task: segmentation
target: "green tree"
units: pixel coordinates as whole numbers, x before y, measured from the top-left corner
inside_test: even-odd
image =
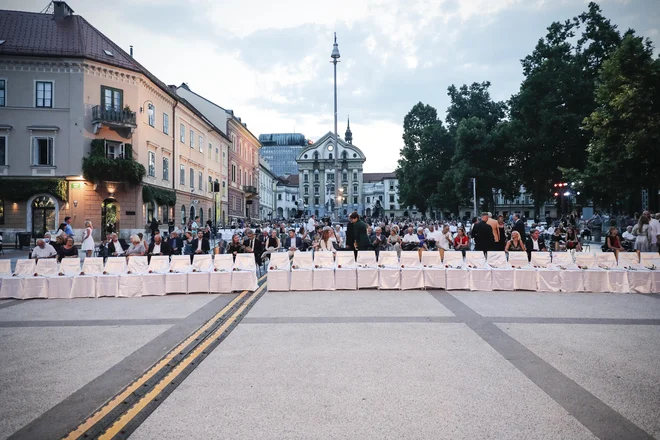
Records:
[[[602,64],[617,46],[621,38],[615,26],[602,16],[600,9],[595,3],[590,3],[588,11],[571,20],[551,24],[545,37],[538,42],[533,52],[521,61],[525,78],[519,93],[510,99],[511,120],[517,122],[511,126],[517,131],[517,148],[511,163],[525,188],[533,196],[536,214],[540,213],[540,204],[551,195],[553,182],[564,179],[561,168],[584,170],[587,163],[587,147],[592,135],[582,126],[582,122],[596,107],[594,96],[595,79]],[[584,30],[576,44],[572,44],[580,28]]]
[[[405,206],[416,206],[423,214],[429,209],[429,202],[432,198],[437,186],[437,182],[449,167],[453,153],[453,145],[450,134],[438,118],[436,109],[431,106],[418,102],[404,118],[403,146],[398,163],[397,174],[399,181],[400,198]]]
[[[589,155],[586,181],[593,190],[595,196],[605,203],[613,204],[622,199],[638,197],[642,189],[648,189],[651,195],[656,195],[659,187],[657,175],[660,168],[660,59],[654,59],[651,42],[636,36],[633,31],[628,31],[616,51],[603,63],[596,93],[597,108],[584,120],[585,128],[594,133],[588,151]],[[651,196],[649,200],[652,209],[658,208],[657,197]]]

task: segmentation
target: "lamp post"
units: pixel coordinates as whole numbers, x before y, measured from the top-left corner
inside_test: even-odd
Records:
[[[338,201],[339,199],[339,187],[338,158],[339,154],[338,149],[337,120],[337,64],[339,61],[340,56],[336,36],[336,32],[334,35],[334,40],[333,49],[331,55],[333,67],[334,67],[334,157],[335,179],[335,196]],[[336,205],[335,221],[338,221],[339,217],[339,202]]]

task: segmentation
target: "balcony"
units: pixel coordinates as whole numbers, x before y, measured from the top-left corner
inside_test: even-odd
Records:
[[[92,123],[94,126],[94,131],[97,135],[103,125],[119,133],[122,137],[129,138],[137,126],[136,119],[136,113],[126,109],[122,110],[117,110],[110,108],[105,108],[100,105],[92,107]]]
[[[247,197],[259,195],[256,187],[254,186],[247,186],[247,185],[243,187],[243,191],[245,192]]]

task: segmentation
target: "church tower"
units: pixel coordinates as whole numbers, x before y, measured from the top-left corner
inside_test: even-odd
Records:
[[[350,116],[348,119],[347,131],[346,129],[345,136],[345,141],[350,144],[352,145],[352,133],[350,127]]]

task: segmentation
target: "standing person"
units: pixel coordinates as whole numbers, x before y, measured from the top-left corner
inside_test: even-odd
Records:
[[[487,222],[491,228],[493,233],[494,240],[489,249],[485,249],[488,251],[494,251],[498,250],[498,244],[500,240],[499,233],[499,227],[498,220],[494,219],[491,212],[487,212],[488,217]]]
[[[367,226],[365,222],[361,220],[357,212],[353,211],[349,216],[349,220],[353,226],[353,248],[356,250],[370,250],[370,245],[369,238],[367,232]]]
[[[307,231],[310,232],[315,231],[316,223],[315,218],[316,220],[316,216],[315,215],[311,215],[307,223]]]
[[[65,218],[65,223],[66,225],[64,231],[68,237],[74,237],[74,233],[71,226],[71,218],[72,217],[68,216],[66,217]]]
[[[512,230],[517,231],[520,235],[522,241],[525,242],[526,238],[525,226],[523,221],[518,213],[515,213],[513,217],[514,221],[514,224]],[[549,228],[550,224],[548,224]]]
[[[151,223],[150,221],[151,241],[153,242],[156,232],[159,231],[159,223],[155,216],[152,219]]]
[[[85,220],[85,230],[82,241],[81,250],[85,252],[86,257],[91,257],[95,247],[93,238],[92,237],[92,233],[93,229],[92,224],[90,220]]]
[[[191,230],[193,234],[197,234],[197,232],[199,228],[199,216],[195,216],[194,220],[191,225]]]
[[[643,252],[649,252],[651,242],[649,222],[649,218],[642,214],[639,219],[638,223],[633,229],[633,233],[636,237],[634,249]]]
[[[475,250],[484,251],[492,250],[495,242],[492,226],[488,224],[489,214],[485,211],[481,216],[481,220],[473,226],[471,231],[472,237],[475,241]]]
[[[651,252],[658,252],[660,247],[658,242],[660,235],[660,213],[655,214],[655,218],[649,211],[645,211],[643,214],[649,218],[650,240],[650,245],[649,247]]]
[[[499,238],[496,244],[497,244],[497,249],[496,250],[500,251],[504,251],[507,243],[506,236],[504,218],[502,215],[498,215],[497,222]]]

